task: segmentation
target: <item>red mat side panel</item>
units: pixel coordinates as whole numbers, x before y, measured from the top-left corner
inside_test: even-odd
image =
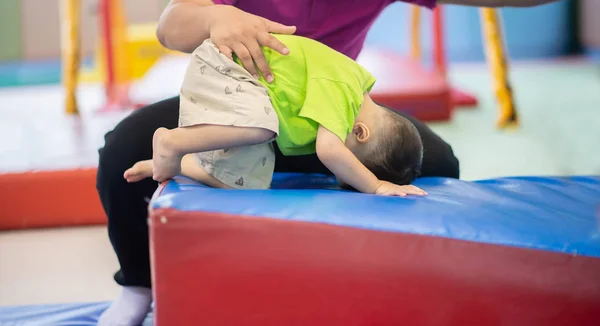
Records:
[[[367,49],[361,53],[359,62],[363,63],[372,74],[377,77],[377,81],[370,94],[374,101],[397,111],[407,113],[423,121],[448,121],[451,117],[454,105],[451,88],[445,76],[442,72],[425,68],[422,63],[409,57],[405,57],[386,51]]]
[[[476,243],[435,237],[376,231],[318,224],[218,214],[156,209],[151,216],[151,240],[155,303],[155,322],[158,326],[203,324],[213,326],[224,325],[289,326],[416,325],[508,325],[514,326],[597,325],[600,318],[600,259],[535,250]]]
[[[451,93],[450,89],[444,89],[437,92],[433,91],[425,94],[393,94],[373,93],[372,97],[374,101],[396,111],[406,113],[422,121],[432,122],[447,121],[451,119],[453,107]]]
[[[80,169],[76,170],[28,172],[22,173],[0,174],[0,230],[87,225],[106,224],[106,218],[96,191],[96,169]]]

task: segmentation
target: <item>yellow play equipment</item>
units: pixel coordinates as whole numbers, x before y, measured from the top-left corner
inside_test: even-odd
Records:
[[[499,112],[497,122],[498,128],[515,127],[519,123],[513,95],[509,80],[509,75],[508,62],[506,53],[503,32],[503,28],[500,15],[497,10],[489,8],[481,8],[480,12],[486,56],[488,64],[492,74]],[[420,34],[420,7],[412,5],[410,30],[411,34],[411,56],[416,59],[420,59],[421,55]],[[439,9],[434,12],[434,41],[437,45],[435,53],[435,63],[438,69],[445,74],[446,70],[444,59],[443,47],[441,45],[442,33],[441,14]]]
[[[131,102],[129,98],[129,84],[143,77],[160,58],[167,54],[173,54],[177,53],[165,48],[159,43],[155,35],[156,23],[127,25],[122,0],[99,0],[99,7],[99,39],[95,54],[93,68],[80,69],[80,10],[81,0],[62,0],[63,24],[63,79],[66,95],[66,112],[70,114],[78,114],[75,92],[78,82],[101,82],[105,83],[107,103],[104,109],[122,109],[135,107],[140,105]]]
[[[129,64],[124,72],[132,82],[143,77],[161,57],[167,54],[180,54],[162,47],[155,36],[156,24],[152,23],[128,25],[125,30],[124,53]],[[94,66],[90,68],[83,68],[80,73],[79,78],[80,82],[100,82],[106,79],[106,62],[105,51],[102,42],[98,42],[94,59]]]
[[[494,84],[499,110],[499,115],[497,123],[500,128],[511,127],[515,127],[519,123],[511,86],[509,80],[508,72],[509,72],[504,40],[500,18],[500,14],[496,10],[488,8],[481,8],[481,19],[485,36],[486,55],[494,80]]]
[[[66,0],[62,0],[61,13],[63,22],[61,40],[61,49],[63,54],[62,67],[62,77],[65,90],[65,109],[67,114],[78,114],[76,95],[76,87],[78,80],[78,70],[80,63],[80,39],[79,35],[80,11],[80,5],[79,1]]]

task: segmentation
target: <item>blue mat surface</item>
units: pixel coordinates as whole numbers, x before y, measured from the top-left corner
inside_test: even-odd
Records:
[[[107,302],[99,302],[97,303],[81,303],[59,304],[40,305],[10,306],[0,307],[0,326],[96,326],[99,317],[104,310],[111,304]],[[142,326],[152,326],[152,314],[149,314],[145,320]]]
[[[167,184],[161,195],[153,200],[152,208],[172,208],[184,211],[202,211],[331,224],[379,230],[439,236],[472,241],[548,250],[573,254],[600,257],[600,228],[598,215],[600,208],[600,177],[519,177],[494,179],[472,182],[441,178],[423,178],[414,183],[428,192],[428,197],[384,197],[337,190],[334,179],[318,175],[277,174],[274,179],[273,188],[278,190],[254,190],[240,191],[210,188],[186,179],[179,178]]]

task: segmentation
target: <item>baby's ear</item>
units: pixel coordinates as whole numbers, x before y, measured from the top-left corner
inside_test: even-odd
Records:
[[[366,142],[370,138],[370,134],[371,134],[370,130],[365,124],[361,122],[358,122],[354,124],[352,132],[353,134],[356,138],[358,142]]]

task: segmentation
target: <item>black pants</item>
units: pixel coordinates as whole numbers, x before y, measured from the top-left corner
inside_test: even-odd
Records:
[[[154,131],[159,127],[174,128],[178,126],[179,96],[147,106],[136,111],[119,123],[113,130],[106,134],[104,147],[99,150],[99,162],[97,178],[97,189],[104,209],[108,217],[108,229],[110,240],[117,255],[121,268],[115,275],[115,281],[121,285],[150,287],[149,236],[146,218],[148,201],[157,187],[157,183],[151,179],[129,184],[123,177],[123,172],[138,161],[152,158],[152,139]],[[424,145],[424,155],[422,176],[438,176],[459,178],[459,165],[451,147],[425,125],[411,117],[407,117],[414,123],[421,134]],[[316,155],[283,157],[275,145],[276,153],[275,170],[281,172],[299,172],[332,174],[320,163]]]

